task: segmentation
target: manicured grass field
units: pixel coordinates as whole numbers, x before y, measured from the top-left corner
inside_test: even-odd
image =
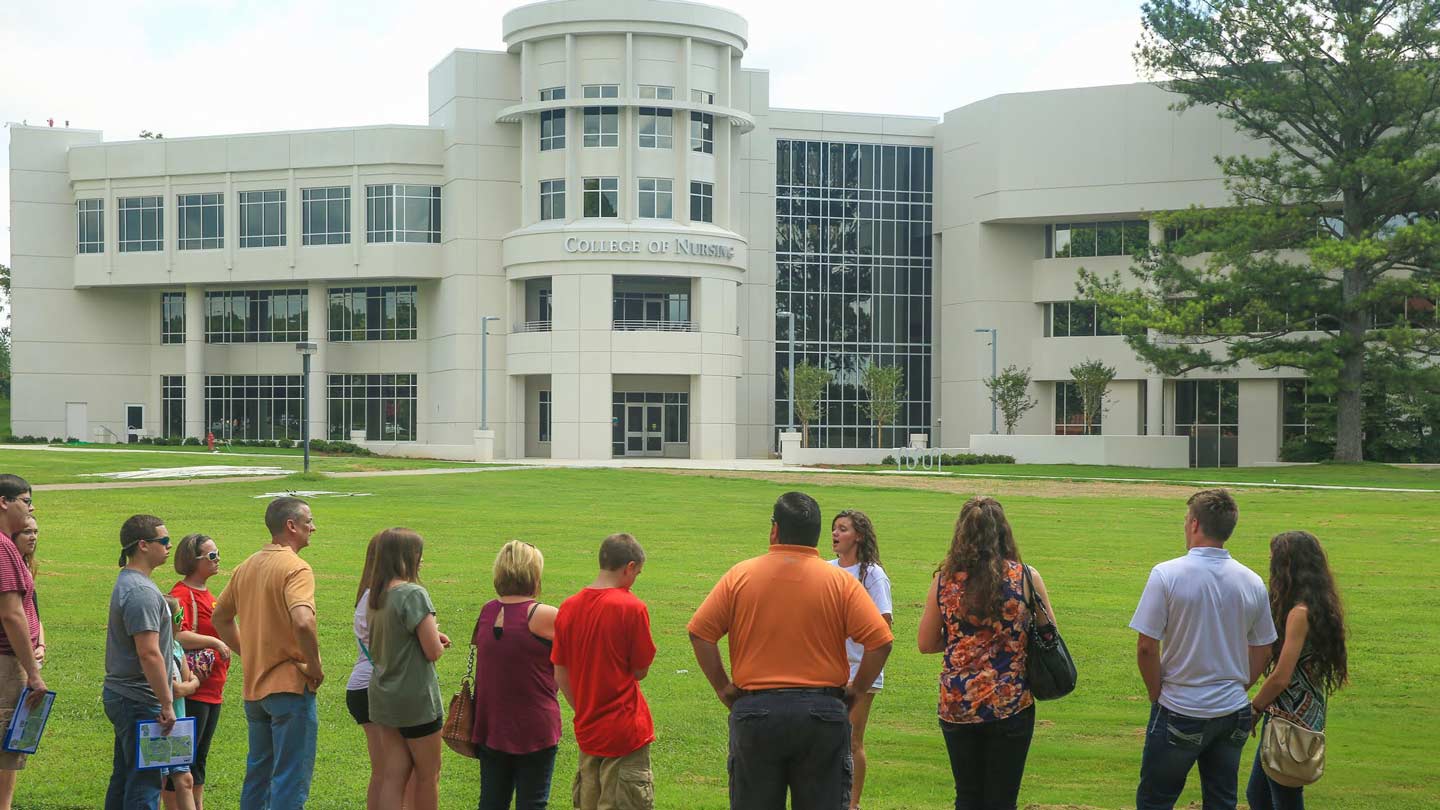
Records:
[[[331,480],[323,488],[376,495],[363,498],[317,498],[313,504],[319,531],[305,556],[316,569],[322,645],[328,679],[320,694],[322,725],[312,809],[352,810],[362,805],[367,766],[362,735],[345,713],[342,690],[355,654],[349,622],[365,543],[373,532],[388,525],[411,525],[428,539],[423,573],[446,631],[458,640],[470,632],[477,609],[492,597],[490,566],[495,550],[508,537],[535,542],[547,555],[545,598],[556,603],[591,580],[599,540],[610,531],[631,530],[651,555],[636,591],[650,606],[659,655],[644,686],[660,736],[653,752],[658,808],[726,808],[726,716],[693,659],[683,626],[727,566],[765,551],[770,504],[786,486],[769,481],[627,471],[542,469],[462,475]],[[1433,808],[1434,768],[1429,743],[1440,720],[1440,659],[1435,650],[1440,496],[1302,491],[1240,492],[1241,525],[1230,546],[1237,559],[1264,573],[1268,536],[1291,527],[1313,529],[1327,545],[1349,610],[1352,686],[1332,700],[1327,774],[1308,794],[1315,808]],[[1152,564],[1184,552],[1180,528],[1185,490],[1157,499],[1120,486],[1111,494],[1046,497],[1006,496],[1004,483],[975,480],[975,490],[1000,495],[1015,527],[1025,559],[1043,572],[1082,676],[1076,694],[1042,706],[1020,804],[1131,808],[1148,706],[1134,664],[1134,634],[1125,627]],[[258,495],[274,486],[256,482],[196,487],[37,492],[41,600],[50,646],[45,678],[60,695],[41,750],[21,775],[17,807],[85,810],[99,806],[108,775],[112,735],[99,701],[108,595],[115,575],[118,526],[132,512],[164,516],[173,537],[200,530],[218,537],[225,572],[265,542]],[[867,810],[949,807],[952,800],[948,765],[934,715],[939,660],[915,652],[915,630],[931,571],[946,549],[963,495],[885,487],[896,479],[837,476],[834,486],[807,486],[827,516],[844,507],[862,508],[874,518],[895,591],[897,643],[868,733],[871,773],[863,801]],[[211,759],[208,795],[216,808],[235,807],[243,771],[245,736],[237,668]],[[446,809],[473,808],[478,792],[478,765],[448,753],[440,791]],[[567,712],[551,807],[567,807],[575,757]],[[440,660],[442,690],[448,702],[466,662],[459,645]],[[0,451],[0,468],[30,476],[35,454]],[[162,568],[155,579],[166,590],[177,576]],[[1181,806],[1200,797],[1193,777]]]
[[[1275,467],[1209,468],[1160,469],[1135,467],[1046,464],[993,464],[944,467],[942,471],[967,476],[993,475],[1068,479],[1115,478],[1193,484],[1199,482],[1274,483],[1287,484],[1430,489],[1440,490],[1440,469],[1401,467],[1378,463],[1344,464],[1323,464]],[[896,470],[894,464],[886,466],[867,466],[874,470]]]
[[[286,472],[301,471],[304,457],[297,451],[256,448],[211,454],[199,448],[165,448],[166,452],[129,451],[117,448],[51,448],[36,445],[26,449],[0,451],[0,457],[17,470],[33,485],[68,483],[104,483],[110,480],[95,474],[151,469],[165,469],[196,466],[276,467]],[[322,472],[339,472],[471,467],[474,462],[462,462],[370,456],[328,455],[311,454],[311,470]]]

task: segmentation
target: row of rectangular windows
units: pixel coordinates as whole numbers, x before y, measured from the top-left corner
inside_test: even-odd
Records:
[[[309,331],[308,289],[280,289],[271,290],[211,291],[204,294],[205,341],[212,344],[289,342],[306,340]],[[418,334],[418,293],[415,285],[371,286],[328,289],[328,341],[335,342],[414,340]],[[161,344],[179,344],[185,341],[185,292],[168,292],[161,295]]]
[[[582,97],[586,99],[603,99],[608,98],[619,99],[619,85],[611,84],[591,84],[582,86]],[[637,88],[637,94],[640,99],[674,100],[674,86],[639,84]],[[565,100],[567,91],[565,87],[557,86],[540,90],[540,101]],[[691,101],[696,103],[715,104],[715,93],[703,90],[691,89]]]
[[[440,243],[441,193],[440,186],[403,184],[366,185],[367,242],[375,243],[404,242]],[[302,242],[303,246],[347,244],[351,241],[351,190],[348,186],[302,188]],[[282,247],[287,244],[287,192],[282,189],[238,192],[240,248]],[[178,250],[223,249],[225,236],[224,195],[218,192],[177,194],[176,216],[179,224],[175,243]],[[120,253],[164,250],[164,205],[160,194],[116,198],[118,243]],[[104,253],[104,199],[77,199],[77,254]]]
[[[619,147],[619,106],[594,106],[582,108],[582,144],[588,148],[602,148]],[[659,149],[672,149],[674,139],[674,111],[664,108],[638,107],[637,143],[640,148]],[[566,132],[567,110],[546,110],[540,113],[539,147],[542,152],[566,148]],[[714,114],[691,111],[689,115],[689,149],[697,153],[714,154]]]
[[[582,216],[586,218],[619,218],[619,177],[587,177],[582,179]],[[638,178],[639,209],[638,217],[649,219],[670,219],[673,214],[672,190],[673,180],[666,178]],[[564,219],[566,215],[566,181],[562,179],[540,180],[540,220],[553,220]],[[702,181],[690,181],[690,220],[696,222],[714,222],[714,184]]]
[[[221,440],[241,439],[252,440],[296,439],[302,437],[303,379],[301,375],[206,375],[205,380],[205,428]],[[416,437],[417,374],[346,374],[327,375],[329,439],[348,440],[352,430],[365,430],[367,440],[414,441]],[[180,375],[162,375],[162,434],[167,437],[184,437],[185,377]]]

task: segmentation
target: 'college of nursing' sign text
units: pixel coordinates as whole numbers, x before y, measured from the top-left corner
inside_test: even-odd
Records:
[[[636,239],[615,239],[609,240],[569,237],[564,242],[564,250],[568,253],[599,254],[637,254],[642,253],[734,259],[734,246],[716,243],[699,242],[683,238],[642,240]]]

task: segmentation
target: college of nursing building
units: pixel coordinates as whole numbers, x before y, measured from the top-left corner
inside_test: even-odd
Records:
[[[1299,372],[1257,370],[1156,377],[1076,294],[1077,269],[1126,271],[1134,245],[1158,237],[1150,212],[1228,202],[1213,156],[1255,148],[1209,110],[1170,111],[1174,97],[1148,83],[996,96],[932,118],[771,108],[769,73],[742,64],[749,36],[745,19],[722,8],[665,0],[556,0],[516,8],[503,18],[506,52],[455,50],[429,73],[429,123],[107,143],[97,130],[9,126],[13,291],[13,433],[113,440],[135,437],[299,438],[306,390],[312,437],[359,440],[387,452],[471,459],[493,440],[493,456],[586,459],[639,456],[723,459],[769,456],[788,421],[788,354],[836,372],[811,436],[817,447],[869,448],[874,442],[859,373],[871,361],[904,369],[899,418],[878,440],[886,448],[927,433],[931,447],[961,448],[991,429],[991,332],[999,366],[1030,367],[1036,406],[1015,429],[1027,435],[1084,432],[1069,368],[1094,357],[1118,369],[1098,433],[1121,436],[1187,435],[1192,465],[1273,462],[1283,438],[1305,429]],[[296,342],[317,344],[305,377]]]

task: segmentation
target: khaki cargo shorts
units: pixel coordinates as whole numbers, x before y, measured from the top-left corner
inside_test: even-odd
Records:
[[[0,655],[0,736],[7,729],[18,703],[19,697],[26,685],[27,679],[23,669],[16,657],[12,655]],[[27,754],[0,751],[0,770],[20,770],[25,767]]]
[[[578,810],[654,810],[653,774],[650,763],[650,744],[624,756],[611,758],[594,757],[580,752],[577,771],[572,788],[573,806]]]

